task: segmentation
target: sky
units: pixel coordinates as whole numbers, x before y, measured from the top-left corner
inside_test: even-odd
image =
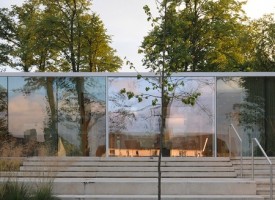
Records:
[[[112,42],[111,46],[117,50],[117,55],[124,59],[125,57],[129,60],[134,63],[139,72],[147,71],[142,67],[142,56],[137,53],[139,45],[140,46],[144,36],[146,36],[150,29],[151,28],[146,16],[143,10],[143,5],[149,5],[152,9],[154,14],[156,9],[155,0],[93,0],[93,6],[92,10],[96,12],[104,22],[108,34],[112,36]],[[256,19],[267,13],[275,13],[275,0],[248,0],[248,2],[244,9],[249,17],[253,19]],[[0,7],[8,7],[11,5],[18,5],[24,2],[23,0],[0,0]],[[120,71],[125,72],[134,71],[129,69],[129,67],[124,65]]]

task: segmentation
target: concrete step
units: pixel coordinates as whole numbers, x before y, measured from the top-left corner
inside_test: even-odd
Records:
[[[266,178],[270,177],[270,166],[265,157],[255,157],[254,160],[254,176],[256,179],[261,178]],[[244,157],[243,160],[243,166],[242,164],[243,170],[243,177],[246,178],[251,178],[252,176],[252,161],[251,157]],[[238,158],[232,158],[231,160],[234,168],[239,177],[240,176],[241,170],[241,160],[238,156]],[[273,175],[275,178],[275,165],[272,166],[273,171]],[[274,163],[275,163],[275,159],[274,157],[270,157],[270,160]]]
[[[17,176],[22,177],[41,177],[45,176],[61,178],[70,178],[84,177],[89,178],[103,178],[114,177],[118,178],[122,177],[144,177],[153,178],[157,177],[157,164],[158,158],[154,157],[132,158],[116,158],[76,157],[30,157],[25,160]],[[162,158],[161,169],[162,167],[162,177],[166,178],[171,177],[171,178],[176,177],[186,178],[191,177],[198,177],[207,178],[212,177],[229,178],[236,177],[237,175],[229,159],[230,158],[224,158],[202,157],[198,158],[194,157],[185,157],[175,158]]]
[[[84,166],[82,167],[105,166],[119,167],[128,166],[144,166],[142,167],[151,166],[157,166],[157,162],[117,162],[113,161],[107,162],[82,162],[84,161],[74,162],[70,161],[66,162],[66,161],[61,162],[56,162],[46,161],[42,162],[24,161],[22,166]],[[229,162],[195,162],[182,162],[179,161],[175,162],[162,162],[161,166],[166,167],[216,167],[229,167],[233,165]]]
[[[254,170],[254,176],[258,178],[266,178],[270,177],[270,170]],[[243,177],[252,177],[252,171],[251,169],[249,170],[243,170]],[[239,175],[241,174],[241,170],[235,170],[235,172]],[[273,175],[275,178],[275,174],[273,171]]]
[[[256,194],[264,197],[266,199],[264,200],[270,199],[270,179],[269,177],[267,178],[255,178],[256,184]],[[275,181],[273,178],[273,199],[275,199]]]
[[[254,159],[254,165],[261,165],[268,166],[269,164],[266,158],[257,157],[255,158]],[[241,163],[241,159],[237,158],[239,159],[235,158],[232,158],[231,161],[233,165],[240,165]],[[252,161],[252,159],[250,158],[243,158],[243,165],[251,165]],[[273,157],[268,158],[270,159],[272,163],[275,163],[275,158]]]
[[[138,179],[136,178],[115,178],[97,179],[55,179],[53,183],[54,193],[58,195],[65,194],[74,195],[78,194],[79,195],[96,195],[94,194],[103,195],[153,195],[157,194],[157,179],[143,178]],[[256,195],[256,183],[253,181],[244,180],[240,179],[193,179],[181,179],[177,178],[175,179],[169,178],[171,179],[162,179],[162,193],[165,195],[233,195]]]
[[[259,196],[253,195],[162,195],[161,198],[163,200],[215,200],[264,200],[264,198]],[[60,198],[62,200],[121,200],[125,199],[130,200],[128,199],[135,200],[156,200],[158,196],[154,195],[57,195],[56,197]]]
[[[46,178],[45,179],[39,178],[17,178],[16,182],[24,182],[34,187],[39,186],[39,184],[52,183],[53,189],[53,193],[56,195],[157,195],[157,178],[56,178],[52,179]],[[233,178],[226,179],[218,178],[188,178],[184,179],[180,178],[162,178],[162,194],[165,195],[256,195],[256,185],[255,181]],[[6,180],[2,177],[0,181],[4,181]]]
[[[67,172],[41,171],[37,171],[33,172],[29,171],[19,171],[21,172],[16,172],[15,171],[14,176],[21,177],[48,177],[63,178],[61,177],[68,178],[102,178],[115,177],[119,178],[122,177],[128,178],[133,177],[144,177],[153,178],[158,176],[158,175],[157,171],[153,172],[143,171],[145,172],[133,172],[129,171],[121,172],[122,171],[114,172],[78,172],[80,171]],[[162,177],[171,177],[180,178],[197,177],[206,178],[213,177],[228,178],[237,177],[237,176],[236,172],[232,171],[222,172],[223,171],[209,172],[191,172],[193,171],[187,172],[176,172],[170,171],[172,172],[162,172]],[[1,176],[6,177],[11,176],[11,172],[3,172],[2,171]]]
[[[88,162],[92,161],[97,162],[95,161],[104,162],[108,162],[112,161],[121,162],[157,162],[159,158],[155,157],[29,157],[24,159],[27,161],[52,161],[50,162],[57,161],[70,161],[77,162],[81,161],[85,162],[86,161]],[[179,162],[188,162],[193,161],[197,162],[199,161],[220,162],[230,162],[230,159],[227,157],[162,157],[162,161],[165,162],[174,162],[172,161]]]
[[[255,155],[254,160],[257,160],[262,161],[267,159],[263,156],[258,157],[260,156],[258,156],[256,156]],[[239,156],[237,157],[231,157],[230,160],[234,161],[235,160],[239,160],[242,158]],[[252,160],[252,157],[250,156],[243,156],[243,160]],[[269,156],[269,158],[272,162],[272,160],[275,161],[275,157],[273,157]]]
[[[46,171],[53,172],[57,171],[70,172],[76,171],[81,172],[99,172],[97,171],[106,172],[123,172],[127,171],[136,172],[156,172],[158,167],[154,166],[149,167],[147,166],[131,166],[133,167],[125,166],[118,167],[110,166],[95,166],[89,167],[83,166],[85,167],[79,166],[72,167],[54,166],[49,166],[45,167],[37,166],[21,166],[19,171],[33,171],[31,172],[40,171]],[[161,167],[162,172],[167,172],[171,171],[176,172],[222,172],[233,171],[235,170],[231,167],[207,167],[203,166],[199,167],[189,167],[185,166],[181,167]]]
[[[266,164],[256,164],[255,166],[254,164],[254,169],[270,169],[270,165]],[[243,169],[252,169],[252,165],[250,164],[243,164]],[[239,164],[234,164],[233,162],[233,166],[237,169],[240,169],[241,165]],[[275,169],[275,165],[272,165],[272,169]]]
[[[102,200],[103,199],[109,200],[130,199],[136,200],[140,199],[157,200],[157,162],[158,158],[154,157],[138,158],[113,158],[67,157],[32,157],[25,160],[19,171],[12,175],[18,180],[26,182],[32,186],[36,186],[45,180],[52,182],[54,194],[58,197],[65,200],[80,199]],[[162,158],[162,199],[172,200],[173,199],[208,200],[212,199],[229,200],[238,200],[242,199],[247,200],[265,199],[259,195],[256,195],[256,182],[249,179],[242,179],[236,178],[237,174],[229,158],[207,158],[181,157],[179,158]],[[2,172],[0,177],[10,177],[10,173]]]
[[[125,166],[134,167],[132,166],[139,167],[157,167],[158,163],[158,159],[156,157],[150,158],[148,157],[144,158],[110,158],[76,157],[60,157],[62,158],[54,157],[44,157],[46,158],[38,157],[27,158],[24,163],[23,161],[23,166],[70,166],[93,167],[98,167],[96,166],[107,167],[109,166],[114,167],[127,167]],[[166,167],[216,167],[214,166],[221,167],[232,167],[232,164],[228,158],[219,158],[205,157],[201,158],[187,157],[184,158],[180,157],[178,158],[162,158],[161,166]]]
[[[265,195],[270,194],[270,180],[269,178],[267,179],[257,179],[256,182],[257,194],[261,194]],[[273,180],[273,192],[275,196],[275,180]]]

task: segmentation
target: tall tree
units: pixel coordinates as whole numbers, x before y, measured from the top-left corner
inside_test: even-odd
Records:
[[[1,58],[0,63],[11,67],[16,68],[25,72],[28,72],[34,62],[34,49],[32,48],[34,40],[33,39],[33,34],[30,33],[30,29],[27,29],[26,23],[31,26],[30,22],[33,15],[33,10],[27,7],[25,11],[29,13],[22,13],[17,7],[13,7],[12,12],[4,8],[0,10],[0,27],[1,25],[0,34],[1,42],[0,49],[2,60]],[[16,14],[19,18],[17,23],[15,19]],[[23,19],[25,23],[22,23]]]
[[[79,71],[92,72],[117,71],[123,62],[116,54],[116,51],[110,46],[111,38],[107,33],[103,23],[97,14],[91,12],[91,1],[87,0],[28,0],[21,6],[13,6],[11,10],[5,9],[0,9],[0,50],[1,54],[0,59],[0,65],[12,67],[26,72],[31,71],[38,71],[42,72],[46,71],[81,72]],[[88,155],[88,126],[89,120],[86,116],[90,114],[85,110],[84,91],[84,78],[77,78],[74,86],[77,93],[77,97],[80,116],[80,134],[82,138],[82,149],[83,155]],[[56,127],[56,119],[55,104],[53,92],[53,80],[48,78],[43,86],[46,87],[51,113],[52,127]],[[37,85],[41,84],[37,81]]]
[[[261,18],[260,19],[251,21],[250,26],[251,33],[251,37],[252,39],[250,40],[253,45],[253,50],[251,51],[252,53],[250,61],[250,71],[275,71],[275,16],[270,14],[271,15],[266,15]]]
[[[148,93],[136,94],[132,91],[128,91],[124,88],[119,92],[126,95],[128,99],[135,98],[140,102],[148,99],[153,96],[152,102],[152,106],[160,106],[160,121],[159,125],[160,129],[159,139],[158,170],[158,200],[161,200],[162,190],[161,184],[162,174],[161,166],[163,153],[166,148],[170,149],[164,141],[164,136],[166,133],[166,121],[169,116],[171,106],[173,101],[178,101],[193,106],[200,95],[200,92],[194,91],[190,93],[186,92],[181,93],[177,93],[177,88],[184,88],[184,80],[172,78],[171,76],[175,69],[174,65],[171,65],[170,61],[169,52],[172,45],[170,40],[172,32],[170,28],[171,20],[170,16],[171,12],[170,8],[175,6],[175,2],[168,0],[164,0],[159,3],[159,11],[160,17],[154,18],[151,13],[149,6],[144,6],[144,10],[148,16],[148,21],[152,22],[153,30],[146,39],[152,46],[147,49],[148,51],[139,50],[139,52],[145,53],[145,59],[144,64],[156,74],[158,80],[153,80],[143,76],[138,72],[137,79],[144,79],[152,86],[144,88]],[[157,90],[160,95],[156,96],[149,93]],[[131,68],[135,68],[132,62],[128,62]],[[157,25],[159,21],[161,21],[161,25]],[[151,33],[155,31],[155,35]],[[150,53],[149,57],[146,53]]]
[[[11,10],[5,9],[0,9],[0,23],[1,27],[0,32],[1,43],[0,48],[1,55],[0,60],[1,65],[17,68],[23,71],[71,71],[75,72],[84,71],[115,71],[119,69],[122,63],[121,59],[116,55],[116,51],[110,46],[111,40],[110,36],[106,34],[106,30],[98,15],[90,12],[91,8],[91,2],[87,0],[59,0],[55,1],[51,0],[47,1],[43,0],[28,0],[21,6],[13,6]]]
[[[167,29],[166,39],[167,41],[166,54],[166,61],[173,71],[177,72],[182,71],[239,71],[245,59],[243,45],[245,36],[244,31],[247,27],[241,23],[247,19],[242,10],[243,3],[235,0],[220,0],[216,1],[204,0],[169,0],[166,18],[166,26],[162,15],[155,21],[156,26],[153,29],[145,38],[138,52],[146,54],[143,62],[146,67],[153,71],[162,60],[161,51],[163,47],[163,42],[162,37],[165,25]]]

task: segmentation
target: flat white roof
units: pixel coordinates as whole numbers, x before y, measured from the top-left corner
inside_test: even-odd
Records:
[[[0,72],[0,77],[87,77],[91,76],[98,77],[133,77],[137,76],[138,73],[134,72],[2,72],[1,74]],[[172,73],[172,76],[187,77],[275,77],[275,72],[181,72],[177,73]],[[158,76],[157,74],[149,72],[144,72],[140,73],[143,76]]]

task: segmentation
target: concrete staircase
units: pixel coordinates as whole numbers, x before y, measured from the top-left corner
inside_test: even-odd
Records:
[[[270,197],[270,167],[267,161],[264,157],[258,157],[254,158],[254,181],[255,179],[257,185],[256,190],[256,194],[263,196],[266,200],[271,198]],[[247,179],[251,179],[252,177],[252,161],[251,157],[244,157],[243,160],[243,178]],[[231,159],[233,166],[238,175],[238,177],[240,177],[240,173],[241,165],[240,158],[234,158],[232,159]],[[273,172],[273,199],[275,199],[275,189],[274,191],[275,185],[275,164],[274,166],[275,161],[275,157],[270,157],[272,164],[273,162],[273,168],[272,166]]]
[[[111,158],[67,157],[32,157],[26,159],[16,175],[20,181],[26,181],[31,184],[38,184],[40,180],[53,181],[54,194],[58,197],[65,200],[96,200],[118,200],[122,199],[143,200],[150,200],[157,199],[157,158]],[[256,194],[257,183],[249,179],[242,179],[237,177],[237,173],[234,168],[229,158],[209,158],[182,157],[178,158],[162,158],[162,200],[184,199],[199,200],[242,200],[265,200],[262,196]],[[8,176],[8,174],[2,173],[1,177]]]

